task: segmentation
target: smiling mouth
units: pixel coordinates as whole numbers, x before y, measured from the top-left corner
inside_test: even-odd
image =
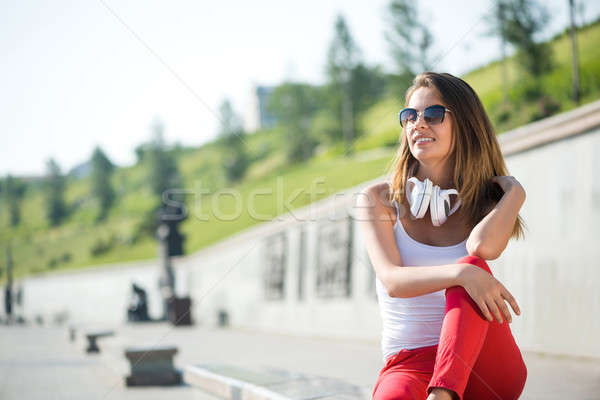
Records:
[[[435,141],[435,139],[431,138],[427,138],[423,139],[418,139],[413,142],[416,145],[431,143]]]

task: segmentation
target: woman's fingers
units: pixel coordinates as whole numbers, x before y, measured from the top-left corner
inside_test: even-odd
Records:
[[[520,315],[520,309],[517,303],[515,298],[505,289],[502,294],[503,297],[508,301],[516,315]]]
[[[494,280],[493,284],[488,283],[488,288],[481,290],[477,290],[476,287],[464,286],[471,298],[478,306],[484,318],[491,322],[495,319],[501,324],[505,320],[510,323],[512,322],[512,315],[506,301],[510,304],[516,315],[520,315],[521,311],[514,297],[504,286],[503,284],[487,274],[485,278]]]
[[[496,303],[498,307],[499,307],[503,314],[505,319],[510,323],[512,322],[512,317],[503,297],[498,297],[500,298],[496,298]]]
[[[494,298],[491,298],[486,301],[487,306],[488,304],[488,309],[490,309],[492,313],[495,317],[498,322],[502,324],[503,320],[499,309]]]
[[[482,313],[487,320],[491,322],[493,319],[492,315],[491,314],[488,309],[487,305],[486,305],[485,301],[477,299],[478,300],[475,300],[476,303],[479,307]]]

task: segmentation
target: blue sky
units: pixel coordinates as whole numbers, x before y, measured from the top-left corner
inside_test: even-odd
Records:
[[[150,127],[157,118],[164,122],[167,142],[197,145],[213,138],[219,125],[214,113],[223,97],[230,98],[239,114],[245,114],[251,84],[276,84],[286,79],[318,83],[323,82],[326,51],[332,36],[335,16],[340,12],[344,15],[367,63],[392,67],[384,38],[386,1],[269,1],[133,1],[99,0],[73,1],[0,0],[0,113],[1,139],[0,174],[26,175],[43,174],[46,159],[54,156],[65,171],[89,158],[94,147],[100,144],[114,162],[126,166],[134,161],[134,147],[150,137]],[[418,3],[434,36],[436,52],[446,54],[435,70],[460,74],[498,57],[498,41],[481,35],[487,29],[481,17],[491,5],[491,1],[460,1],[446,2],[427,0]],[[548,36],[563,29],[567,22],[567,0],[547,1],[554,18],[544,35]],[[600,14],[600,2],[586,1],[583,20],[590,21]]]

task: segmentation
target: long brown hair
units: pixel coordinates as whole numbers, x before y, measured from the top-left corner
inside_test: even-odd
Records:
[[[460,196],[462,212],[471,231],[502,197],[503,191],[496,183],[491,181],[492,176],[507,176],[508,172],[493,127],[477,94],[464,80],[447,73],[425,72],[416,76],[412,85],[406,91],[405,104],[409,103],[410,98],[416,89],[426,87],[436,90],[444,104],[453,114],[451,149],[448,159],[454,160],[453,183]],[[397,200],[399,204],[403,204],[405,187],[407,181],[411,176],[415,176],[419,163],[410,151],[405,131],[402,131],[399,148],[392,162],[390,173],[391,188],[389,201]],[[511,237],[518,239],[524,236],[523,226],[526,224],[518,214]]]

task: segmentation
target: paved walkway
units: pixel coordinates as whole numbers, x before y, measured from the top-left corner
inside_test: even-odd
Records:
[[[341,379],[349,383],[368,389],[372,388],[382,364],[378,342],[299,337],[246,331],[198,327],[173,327],[166,323],[105,327],[116,330],[116,335],[99,340],[100,355],[87,355],[84,351],[85,345],[79,333],[74,343],[69,342],[67,327],[11,326],[0,326],[0,399],[149,399],[168,398],[209,400],[215,398],[189,386],[158,388],[125,388],[123,381],[130,369],[123,353],[123,347],[146,345],[176,345],[180,351],[175,357],[175,364],[179,369],[190,364],[224,363],[245,368],[275,367],[295,372]],[[600,362],[524,353],[529,373],[522,399],[598,399],[600,391]]]
[[[12,326],[0,326],[0,400],[62,400],[67,399],[84,400],[148,400],[174,398],[185,400],[213,400],[217,398],[205,394],[197,389],[187,385],[175,387],[146,387],[126,388],[124,384],[125,376],[129,374],[129,368],[122,351],[110,354],[106,352],[94,355],[86,355],[83,341],[78,337],[76,342],[70,343],[66,327]],[[103,343],[101,339],[98,344],[103,351]]]

